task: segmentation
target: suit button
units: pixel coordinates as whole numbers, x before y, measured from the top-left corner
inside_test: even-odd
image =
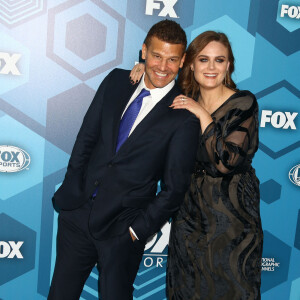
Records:
[[[97,179],[94,184],[96,186],[100,185],[99,184],[99,181]]]
[[[109,163],[108,166],[110,168],[114,165],[111,163]]]

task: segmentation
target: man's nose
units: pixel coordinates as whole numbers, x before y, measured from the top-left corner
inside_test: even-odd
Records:
[[[165,60],[161,60],[159,67],[159,68],[161,71],[165,71],[167,68],[167,61]]]

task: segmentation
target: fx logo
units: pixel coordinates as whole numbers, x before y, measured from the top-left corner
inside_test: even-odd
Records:
[[[162,268],[164,263],[166,263],[167,253],[166,255],[165,250],[168,245],[171,223],[167,222],[166,222],[164,226],[161,228],[161,235],[158,239],[158,234],[155,235],[146,245],[144,250],[145,250],[143,262],[143,265],[147,268],[154,266]],[[152,248],[151,250],[149,249]]]
[[[159,14],[157,15],[161,17],[165,17],[168,15],[172,18],[179,18],[176,13],[174,9],[174,7],[178,0],[146,0],[146,9],[145,14],[148,15],[153,15],[153,9],[160,10],[161,8],[161,10]],[[162,10],[161,7],[160,1],[161,2],[165,5],[164,6]]]
[[[281,8],[281,12],[280,17],[283,18],[287,13],[289,17],[293,19],[300,19],[300,6],[296,6],[282,5]]]
[[[0,52],[0,74],[4,74],[6,75],[10,73],[13,75],[22,75],[16,65],[19,60],[21,56],[21,54],[14,54],[10,55],[9,53],[4,52]],[[4,64],[3,66],[3,62],[4,60]]]
[[[161,228],[161,232],[162,234],[158,240],[157,239],[157,234],[147,243],[145,247],[145,251],[149,250],[153,245],[155,246],[151,249],[150,253],[161,253],[164,251],[168,244],[170,231],[171,227],[171,223],[167,222],[166,222],[164,226]]]
[[[288,128],[295,130],[296,128],[294,121],[296,117],[299,114],[296,112],[291,113],[289,112],[275,112],[273,115],[272,111],[268,110],[262,110],[260,127],[266,127],[266,123],[271,123],[271,125],[275,128],[290,129]]]
[[[18,241],[17,243],[13,241],[8,241],[8,243],[3,241],[0,241],[0,258],[14,258],[15,256],[20,259],[23,259],[23,255],[21,254],[20,249],[24,242],[22,241]]]

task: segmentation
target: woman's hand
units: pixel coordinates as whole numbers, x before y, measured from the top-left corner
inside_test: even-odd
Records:
[[[198,118],[200,119],[201,112],[203,111],[203,107],[197,102],[191,98],[188,97],[181,94],[176,97],[175,98],[171,106],[170,104],[170,107],[174,109],[186,109],[190,111],[192,113]]]
[[[174,109],[184,109],[188,110],[192,113],[200,120],[200,124],[202,132],[203,133],[207,127],[213,120],[211,116],[202,106],[202,105],[193,99],[181,94],[175,98],[171,106],[170,104],[170,107]]]
[[[132,70],[129,77],[131,82],[133,85],[137,83],[141,78],[145,70],[145,65],[143,63],[139,63],[135,65]]]

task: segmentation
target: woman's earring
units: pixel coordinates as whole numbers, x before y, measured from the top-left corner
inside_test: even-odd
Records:
[[[224,84],[227,88],[227,77],[228,71],[226,71],[224,79]]]

